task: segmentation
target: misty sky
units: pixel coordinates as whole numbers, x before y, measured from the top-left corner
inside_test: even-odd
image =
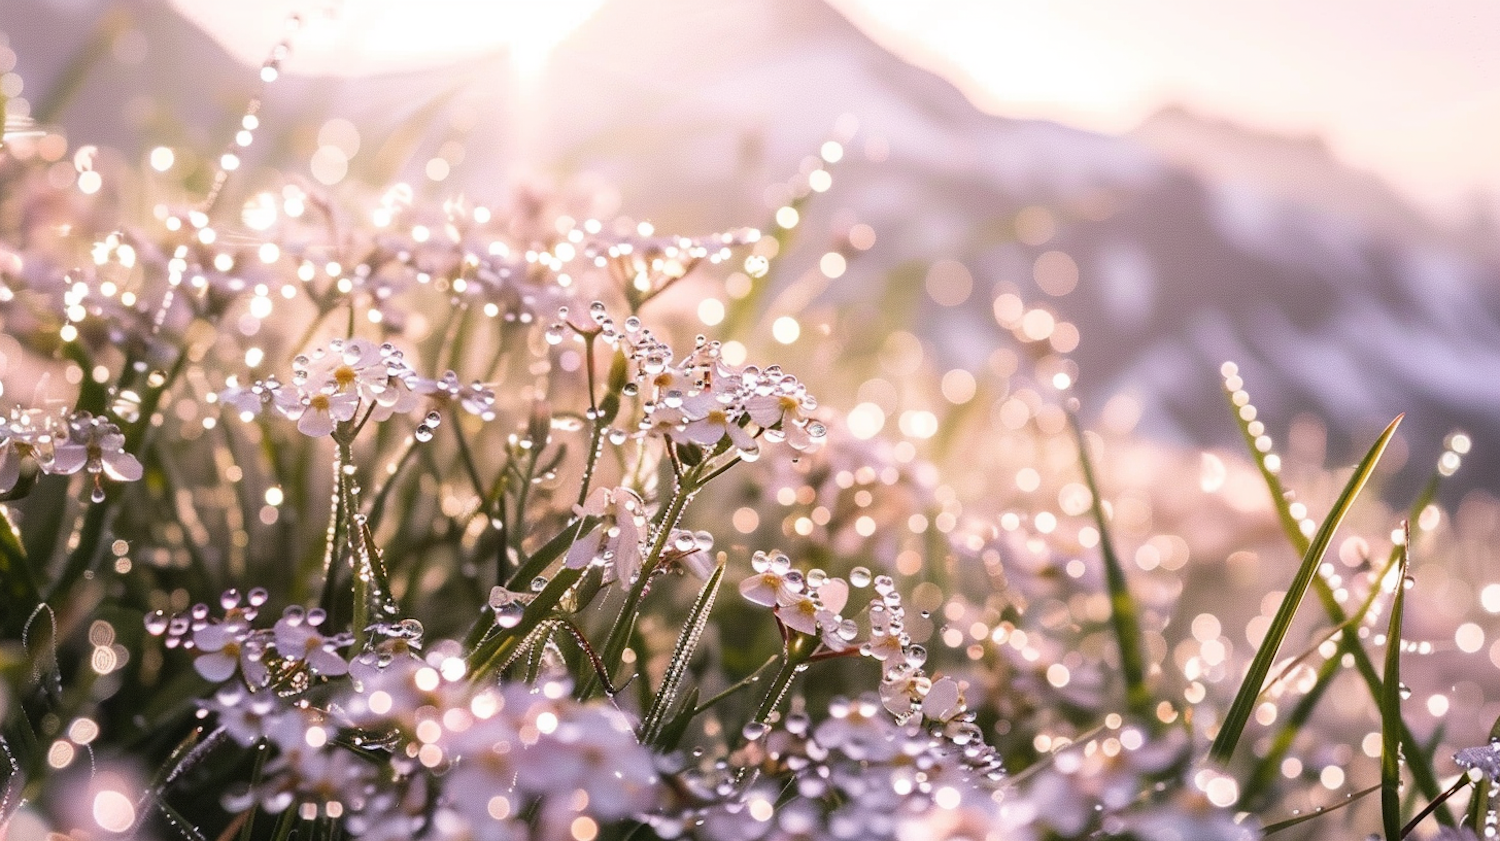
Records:
[[[1500,3],[1493,0],[1334,0],[1243,3],[1145,0],[830,0],[886,47],[955,81],[981,108],[1009,116],[1044,118],[1106,132],[1125,132],[1165,104],[1183,104],[1205,115],[1287,135],[1320,134],[1342,161],[1379,174],[1433,210],[1458,219],[1482,190],[1500,203],[1500,36]],[[326,54],[324,68],[375,67],[397,59],[427,65],[498,45],[507,34],[533,33],[519,51],[523,61],[544,61],[547,43],[561,38],[604,0],[549,0],[544,4],[512,0],[425,0],[422,4],[361,0],[361,62]],[[304,4],[288,0],[241,3],[173,0],[237,53],[257,63],[290,9]],[[320,65],[302,37],[289,71]],[[373,25],[370,16],[391,18]]]

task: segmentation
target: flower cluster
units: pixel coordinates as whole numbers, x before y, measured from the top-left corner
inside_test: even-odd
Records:
[[[44,474],[69,475],[84,472],[93,478],[95,502],[103,498],[103,478],[124,482],[138,481],[143,475],[143,466],[135,456],[125,450],[126,438],[116,424],[85,412],[62,415],[13,408],[8,418],[0,419],[0,494],[12,491],[25,473],[39,471]]]
[[[825,425],[812,416],[818,405],[803,384],[777,366],[766,367],[734,365],[724,359],[721,345],[699,335],[691,352],[679,360],[670,345],[656,336],[638,317],[631,316],[618,326],[602,302],[594,302],[585,314],[563,306],[559,311],[559,320],[548,329],[548,341],[557,345],[571,332],[591,343],[597,338],[617,348],[629,365],[627,380],[621,384],[623,394],[644,396],[637,433],[665,438],[677,444],[710,448],[732,447],[745,459],[757,458],[760,438],[784,443],[798,452],[811,452],[821,447],[827,433]]]
[[[324,437],[360,416],[359,424],[372,420],[378,422],[416,410],[423,394],[439,395],[459,402],[468,411],[483,416],[493,402],[493,393],[480,384],[463,387],[451,370],[438,380],[423,379],[405,362],[403,353],[389,343],[378,345],[362,338],[337,339],[293,359],[294,372],[291,387],[272,377],[243,386],[233,383],[219,395],[219,401],[235,409],[244,421],[268,411],[296,421],[298,430],[309,437]]]
[[[222,617],[215,619],[206,604],[195,605],[189,612],[169,617],[160,610],[146,617],[146,627],[153,635],[164,636],[167,647],[197,651],[193,666],[203,678],[218,683],[239,674],[244,685],[254,691],[292,681],[305,686],[307,673],[331,678],[349,673],[351,664],[338,652],[354,641],[350,633],[324,633],[322,629],[328,617],[320,607],[308,610],[296,605],[288,606],[272,628],[255,628],[252,624],[269,596],[264,588],[256,588],[245,597],[233,588],[221,595]]]
[[[683,812],[652,819],[653,828],[665,838],[688,832],[704,838],[752,841],[759,839],[907,839],[989,837],[1003,829],[997,798],[1003,777],[991,750],[975,735],[973,726],[948,734],[942,726],[927,726],[914,717],[900,724],[871,693],[855,699],[833,698],[825,715],[816,719],[804,712],[792,712],[779,725],[746,727],[746,743],[728,765],[687,769],[681,776],[700,805]],[[758,769],[766,779],[743,775],[745,767]]]

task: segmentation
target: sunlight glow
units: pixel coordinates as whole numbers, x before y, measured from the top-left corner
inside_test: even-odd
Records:
[[[508,51],[521,76],[534,75],[543,65],[554,46],[597,11],[603,0],[553,0],[544,4],[520,0],[427,0],[421,4],[390,0],[359,0],[326,12],[306,15],[283,73],[352,76],[436,67],[502,49]],[[286,0],[252,4],[202,3],[173,0],[174,8],[215,37],[234,56],[247,64],[260,65],[267,46],[282,38],[287,20],[307,5]]]

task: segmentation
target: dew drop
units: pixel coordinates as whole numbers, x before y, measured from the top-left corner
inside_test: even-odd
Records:
[[[495,620],[497,625],[503,628],[513,628],[519,624],[524,614],[524,605],[518,601],[510,601],[495,607]]]
[[[431,427],[424,423],[417,426],[412,436],[418,441],[424,443],[431,441],[435,435],[434,431]]]
[[[859,588],[863,588],[870,585],[872,578],[871,571],[862,565],[851,569],[849,576],[849,581],[851,585]]]
[[[168,629],[169,619],[163,610],[157,610],[145,616],[144,621],[147,632],[153,636],[161,636]]]

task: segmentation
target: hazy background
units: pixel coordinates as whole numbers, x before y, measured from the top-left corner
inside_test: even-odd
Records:
[[[757,333],[791,317],[806,335],[859,321],[888,331],[909,330],[932,344],[924,363],[934,376],[962,368],[981,378],[1013,340],[995,320],[994,301],[1011,293],[1078,328],[1055,346],[1077,362],[1086,412],[1096,413],[1112,395],[1129,394],[1146,432],[1173,440],[1223,444],[1235,438],[1216,380],[1220,362],[1235,359],[1273,432],[1300,416],[1328,422],[1330,460],[1346,459],[1397,412],[1408,412],[1402,455],[1412,477],[1426,474],[1446,432],[1462,427],[1477,440],[1461,485],[1499,491],[1500,253],[1496,235],[1500,134],[1500,5],[1468,0],[1419,7],[1395,1],[1202,6],[1174,0],[1111,3],[840,0],[473,2],[220,3],[203,0],[10,0],[1,14],[25,105],[45,127],[119,151],[114,165],[143,171],[152,148],[176,149],[179,167],[205,167],[232,138],[260,64],[295,11],[304,22],[259,112],[262,127],[230,191],[237,202],[289,171],[338,195],[405,177],[424,195],[497,200],[519,188],[603,187],[606,209],[689,233],[743,224],[768,227],[778,206],[803,201],[796,239],[777,259],[772,291],[759,302]],[[831,138],[843,144],[830,189],[808,192],[820,147]],[[958,275],[929,271],[943,260],[961,265]]]

